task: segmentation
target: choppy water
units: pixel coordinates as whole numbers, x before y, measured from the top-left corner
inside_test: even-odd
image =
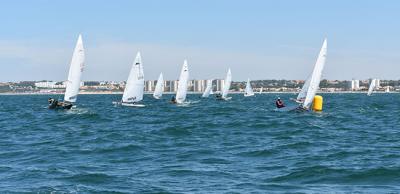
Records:
[[[47,96],[0,96],[0,193],[24,192],[45,193],[53,192],[82,193],[217,193],[231,192],[246,193],[252,192],[259,193],[287,192],[312,193],[340,192],[398,193],[400,188],[400,94],[376,94],[368,98],[365,94],[324,94],[325,105],[323,113],[273,112],[275,94],[264,94],[245,99],[242,95],[234,95],[231,101],[226,102],[209,99],[200,99],[199,95],[189,95],[190,105],[178,106],[167,103],[169,96],[157,101],[146,95],[144,101],[146,108],[115,107],[111,102],[119,99],[121,95],[80,95],[77,108],[70,111],[54,111],[46,109]],[[295,96],[287,94],[280,97],[287,99]]]

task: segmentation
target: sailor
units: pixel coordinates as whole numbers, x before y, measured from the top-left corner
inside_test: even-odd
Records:
[[[171,101],[169,102],[173,103],[177,103],[176,100],[175,96],[172,96]]]
[[[54,100],[53,98],[49,98],[48,101],[49,104],[51,104],[55,101]]]
[[[279,96],[278,98],[275,103],[276,103],[276,107],[278,108],[282,108],[285,107],[284,103],[283,102],[280,98]]]
[[[216,93],[216,98],[218,99],[222,99],[222,94],[220,93]]]
[[[59,106],[61,106],[61,103],[56,100],[52,98],[49,98],[48,101],[49,105],[49,109],[54,109],[58,107]]]

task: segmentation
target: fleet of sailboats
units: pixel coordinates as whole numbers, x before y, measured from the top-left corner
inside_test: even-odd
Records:
[[[85,62],[85,54],[81,35],[79,35],[73,54],[71,62],[67,81],[66,82],[66,88],[63,102],[59,102],[51,98],[49,100],[49,108],[54,109],[61,108],[66,109],[70,109],[76,101],[78,95],[81,82],[81,78]],[[311,105],[318,90],[326,60],[327,52],[327,40],[325,39],[311,74],[305,82],[295,101],[300,105],[294,108],[285,108],[288,110],[300,109],[309,110]],[[132,65],[126,84],[122,98],[118,104],[125,106],[144,107],[145,105],[138,103],[143,100],[144,90],[144,74],[141,56],[140,52],[138,52]],[[187,60],[184,60],[179,77],[176,95],[174,98],[174,102],[180,104],[185,102],[187,94],[189,78],[189,72]],[[222,88],[221,93],[217,93],[217,99],[226,100],[232,99],[228,96],[232,80],[231,69],[228,69]],[[161,99],[164,91],[164,83],[163,74],[160,73],[154,90],[153,97],[156,99]],[[213,94],[213,80],[207,80],[206,88],[201,97],[206,98]],[[246,85],[244,96],[247,97],[255,95],[251,85],[250,79],[248,79]],[[377,79],[372,79],[368,91],[367,95],[370,96],[376,88]],[[263,91],[263,87],[262,86],[259,90],[260,95]],[[389,87],[385,87],[385,92],[389,92]]]
[[[250,83],[250,79],[248,78],[246,85],[244,96],[247,97],[254,96],[254,93]]]

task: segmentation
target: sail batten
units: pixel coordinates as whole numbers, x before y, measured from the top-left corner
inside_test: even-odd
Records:
[[[187,60],[184,60],[184,63],[182,67],[178,83],[178,89],[176,95],[176,102],[179,103],[183,103],[186,99],[187,91],[189,76],[189,71],[188,67]]]
[[[141,101],[143,99],[144,87],[144,76],[143,69],[140,52],[138,52],[135,59],[134,63],[133,63],[130,71],[122,99],[122,102],[127,103],[133,103]]]
[[[68,80],[66,82],[66,89],[64,97],[64,101],[67,102],[72,102],[70,103],[76,102],[79,91],[81,81],[81,77],[84,67],[85,56],[84,51],[83,43],[81,34],[79,35],[73,54],[71,62],[68,76]]]
[[[163,75],[164,74],[160,73],[159,78],[158,78],[154,93],[153,92],[153,97],[157,99],[161,98],[164,90],[164,82]]]

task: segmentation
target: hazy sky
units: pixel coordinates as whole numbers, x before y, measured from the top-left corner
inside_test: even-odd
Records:
[[[328,57],[323,77],[329,79],[365,79],[373,77],[384,79],[400,79],[400,1],[337,0],[333,1],[307,0],[302,1],[288,0],[235,1],[231,0],[158,0],[127,1],[73,0],[64,1],[44,0],[27,1],[17,0],[0,2],[0,81],[41,80],[66,80],[73,49],[79,33],[82,33],[86,54],[86,66],[82,80],[125,80],[137,51],[141,51],[144,67],[145,79],[157,79],[159,73],[163,72],[166,79],[177,79],[184,59],[188,59],[191,78],[198,79],[223,78],[228,68],[232,69],[233,80],[260,79],[305,79],[311,72],[324,38],[328,37]]]

